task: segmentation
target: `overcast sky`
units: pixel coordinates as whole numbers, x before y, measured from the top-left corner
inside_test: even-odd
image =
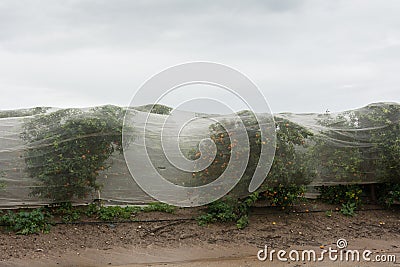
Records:
[[[133,94],[146,79],[170,66],[189,61],[211,61],[228,65],[243,72],[257,84],[267,98],[273,112],[313,112],[338,111],[360,107],[372,102],[387,101],[400,102],[400,1],[393,0],[325,1],[289,1],[281,0],[259,1],[117,1],[30,1],[0,0],[0,109],[9,109],[39,106],[78,107],[106,104],[128,105]]]

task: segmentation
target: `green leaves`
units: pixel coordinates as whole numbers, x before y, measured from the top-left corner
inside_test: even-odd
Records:
[[[379,184],[377,188],[378,198],[379,202],[389,208],[390,206],[396,202],[400,202],[400,183],[382,183],[384,184]]]
[[[270,170],[264,184],[259,191],[265,190],[265,187],[278,186],[279,184],[288,185],[296,184],[301,185],[309,184],[314,174],[303,159],[303,154],[295,149],[298,147],[306,147],[307,139],[313,135],[310,131],[299,125],[291,122],[285,119],[275,118],[276,126],[276,150],[275,157]],[[235,164],[236,155],[232,155],[231,148],[237,145],[237,141],[234,132],[229,136],[224,127],[218,123],[210,125],[210,137],[216,145],[217,151],[215,159],[209,167],[202,171],[193,173],[193,181],[194,185],[200,185],[209,183],[219,177],[225,170],[228,164]],[[230,195],[238,197],[242,196],[246,193],[251,179],[255,171],[260,158],[261,149],[261,145],[271,141],[266,137],[261,137],[260,133],[260,129],[255,117],[251,112],[242,112],[239,113],[246,128],[250,147],[249,160],[243,176],[236,186],[230,193]],[[192,159],[197,159],[201,156],[198,150],[192,150],[189,156]],[[238,153],[244,153],[243,151]]]
[[[248,218],[249,212],[250,214],[250,209],[259,198],[259,194],[256,192],[246,198],[242,200],[235,199],[228,197],[222,200],[218,200],[214,202],[207,205],[206,213],[201,215],[197,217],[197,221],[199,225],[205,225],[210,223],[223,222],[236,222],[237,229],[242,229],[246,227],[249,223]]]
[[[85,198],[90,193],[101,187],[96,181],[99,172],[108,168],[107,160],[116,151],[122,151],[122,129],[124,112],[122,108],[111,106],[104,106],[91,109],[85,112],[77,109],[69,109],[56,111],[51,113],[37,116],[25,122],[22,138],[29,144],[25,154],[27,169],[31,177],[38,180],[39,184],[32,189],[32,195],[50,199],[56,202],[65,202],[75,198]]]
[[[377,156],[372,163],[370,164],[376,168],[376,176],[380,181],[390,183],[400,183],[400,109],[400,105],[392,104],[385,105],[372,105],[368,106],[369,112],[362,116],[362,120],[369,124],[372,129],[370,141],[374,145],[374,149]]]
[[[300,200],[298,199],[304,198],[305,186],[294,184],[281,184],[273,187],[264,187],[265,192],[263,194],[266,199],[270,202],[272,206],[282,207],[282,210],[292,206]]]
[[[322,186],[318,188],[320,194],[319,198],[324,202],[332,204],[336,204],[355,203],[357,206],[361,205],[361,195],[363,191],[361,185],[337,185],[333,186]]]
[[[355,211],[362,203],[361,199],[361,195],[363,192],[361,185],[337,185],[335,186],[323,186],[318,188],[320,192],[319,198],[324,202],[332,204],[342,204],[340,211],[343,215],[350,216],[355,216]]]
[[[355,211],[357,206],[356,207],[356,203],[355,203],[347,202],[349,203],[342,204],[342,208],[340,210],[341,213],[346,216],[350,216],[352,217],[356,215]]]
[[[313,136],[313,134],[304,128],[287,120],[276,118],[277,132],[277,144],[274,161],[266,180],[268,182],[267,187],[276,186],[306,185],[311,181],[313,175],[306,161],[304,161],[303,156],[300,152],[296,150],[296,146],[306,147],[307,139]]]
[[[140,211],[140,208],[136,207],[125,207],[125,208],[118,206],[110,206],[106,207],[102,206],[104,207],[100,207],[97,213],[99,219],[105,221],[111,221],[119,219],[123,219],[126,220],[130,219],[132,215]]]
[[[10,211],[7,214],[0,216],[0,224],[7,226],[7,227],[18,234],[28,235],[29,234],[34,234],[42,232],[44,233],[48,233],[51,225],[49,221],[51,217],[49,213],[40,208],[30,211],[21,211],[17,213],[14,213]]]
[[[128,206],[124,207],[118,206],[100,206],[93,203],[83,207],[75,207],[69,202],[65,202],[63,203],[53,204],[48,207],[16,212],[8,211],[5,215],[1,209],[0,212],[0,226],[4,226],[18,234],[29,235],[27,234],[48,233],[52,224],[54,224],[53,219],[56,221],[60,220],[65,223],[81,220],[82,216],[88,216],[84,219],[91,219],[89,218],[99,219],[103,221],[112,221],[135,220],[134,215],[141,212],[160,212],[173,213],[176,208],[164,203],[150,203],[149,205],[141,207],[137,206]]]
[[[174,213],[176,209],[176,207],[170,205],[165,203],[157,202],[153,202],[155,203],[151,203],[141,208],[141,211],[146,212],[161,212],[170,213]]]
[[[80,213],[78,209],[72,206],[72,203],[68,202],[62,202],[64,203],[60,203],[53,205],[49,205],[52,209],[52,214],[58,215],[61,216],[62,221],[65,222],[73,222],[77,221],[81,218]]]
[[[341,183],[389,182],[390,183],[400,183],[400,105],[393,103],[380,103],[368,105],[364,108],[353,111],[344,112],[337,115],[326,114],[320,116],[319,123],[323,129],[313,138],[315,143],[311,150],[312,154],[310,164],[314,163],[319,175],[330,182]]]

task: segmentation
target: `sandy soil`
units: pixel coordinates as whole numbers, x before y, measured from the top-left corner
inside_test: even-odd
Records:
[[[335,211],[336,207],[313,201],[296,206],[295,210],[285,213],[272,208],[256,208],[250,218],[250,226],[243,230],[238,230],[234,224],[215,224],[203,227],[197,225],[196,221],[188,220],[200,210],[180,210],[174,215],[160,213],[140,214],[137,219],[143,222],[121,223],[97,223],[54,226],[49,234],[20,236],[0,230],[0,266],[144,266],[297,266],[400,266],[400,211],[398,207],[393,210],[378,210],[379,207],[366,205],[355,217],[346,217]],[[367,262],[346,264],[327,260],[323,262],[280,262],[275,258],[272,263],[268,260],[262,262],[257,259],[257,252],[267,245],[269,249],[298,250],[313,249],[318,253],[330,247],[336,248],[336,241],[341,238],[347,239],[347,249],[371,250],[373,255],[396,255],[398,263],[389,263]],[[325,214],[324,210],[334,210],[331,218]],[[161,219],[166,221],[155,221]]]

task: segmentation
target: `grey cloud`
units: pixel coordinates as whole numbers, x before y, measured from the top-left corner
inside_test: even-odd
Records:
[[[322,111],[328,107],[332,110],[347,109],[382,100],[399,101],[398,85],[400,81],[397,73],[400,68],[400,1],[359,0],[319,1],[314,0],[224,1],[40,1],[5,1],[0,2],[0,86],[1,93],[0,108],[42,105],[51,105],[50,94],[58,105],[69,106],[84,103],[91,105],[110,103],[124,105],[138,86],[153,74],[171,65],[194,60],[214,61],[230,65],[244,72],[258,84],[268,99],[274,111]],[[12,104],[15,97],[9,88],[28,88],[39,93],[37,97]]]
[[[0,38],[3,48],[13,51],[40,52],[47,52],[56,50],[75,49],[85,47],[102,47],[108,45],[141,47],[157,42],[166,41],[170,38],[178,41],[188,38],[220,39],[226,35],[248,32],[247,25],[246,20],[251,18],[251,13],[278,12],[287,11],[299,6],[300,1],[223,1],[219,2],[211,1],[5,1],[0,8],[2,30],[0,34]]]

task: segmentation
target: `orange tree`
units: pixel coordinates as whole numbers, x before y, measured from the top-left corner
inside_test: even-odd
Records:
[[[22,137],[28,143],[25,155],[26,168],[30,176],[39,182],[37,186],[33,187],[31,193],[42,198],[50,199],[56,202],[65,202],[75,198],[83,198],[100,186],[96,181],[99,172],[108,168],[107,160],[115,150],[122,151],[122,130],[124,110],[114,106],[103,106],[84,111],[77,109],[66,109],[36,116],[25,122]]]
[[[345,112],[338,115],[322,114],[317,122],[320,126],[320,132],[313,137],[313,145],[310,150],[310,164],[314,164],[320,178],[324,179],[323,183],[357,183],[365,180],[364,159],[363,155],[367,150],[364,145],[365,141],[362,137],[358,117],[354,112]]]
[[[373,146],[375,156],[374,159],[374,164],[376,168],[376,175],[378,180],[385,182],[396,183],[400,183],[400,105],[395,103],[385,104],[373,104],[366,107],[367,111],[360,114],[360,122],[369,128],[370,142]]]
[[[305,162],[301,160],[302,156],[298,148],[306,146],[306,140],[313,134],[301,126],[284,119],[275,118],[276,124],[276,152],[271,169],[264,183],[258,191],[265,192],[263,195],[269,199],[273,205],[280,206],[289,206],[305,190],[302,186],[308,183],[312,175],[312,171],[308,168]],[[236,156],[231,153],[232,147],[236,145],[238,141],[234,138],[235,132],[231,133],[232,143],[224,127],[219,123],[215,123],[210,126],[210,137],[215,143],[217,150],[216,157],[209,167],[202,171],[193,173],[192,184],[198,185],[208,183],[216,179],[223,173],[232,157],[235,157],[230,164],[235,164],[235,160]],[[249,140],[250,147],[248,164],[242,177],[238,184],[229,193],[230,197],[238,198],[248,195],[247,189],[259,161],[262,144],[267,144],[270,140],[269,136],[261,138],[260,129],[254,114],[248,111],[238,113],[246,129]],[[201,156],[199,150],[196,149],[191,151],[189,157],[194,160]]]
[[[360,114],[360,122],[370,129],[369,132],[370,137],[369,141],[373,147],[372,160],[368,161],[374,169],[376,180],[381,182],[377,190],[379,199],[385,204],[390,205],[395,201],[400,201],[400,105],[393,103],[379,103],[367,106],[365,111]]]
[[[275,118],[276,124],[276,128],[277,140],[275,157],[269,173],[265,181],[260,190],[265,192],[265,196],[269,199],[273,206],[280,206],[283,208],[290,206],[297,200],[299,196],[303,196],[305,189],[305,185],[311,182],[316,172],[313,170],[305,159],[309,141],[313,134],[305,128],[286,119]]]
[[[377,191],[386,202],[393,202],[400,194],[398,190],[400,181],[400,105],[392,103],[378,103],[353,111],[344,112],[335,116],[330,114],[320,115],[319,123],[322,127],[321,133],[315,136],[314,141],[315,145],[311,149],[312,160],[315,164],[319,177],[324,178],[323,182],[347,183],[353,183],[360,184],[370,182],[383,183]],[[331,202],[351,202],[359,205],[359,199],[351,199],[354,195],[358,196],[362,190],[360,186],[337,185],[332,187],[326,186],[320,188],[322,198]]]

